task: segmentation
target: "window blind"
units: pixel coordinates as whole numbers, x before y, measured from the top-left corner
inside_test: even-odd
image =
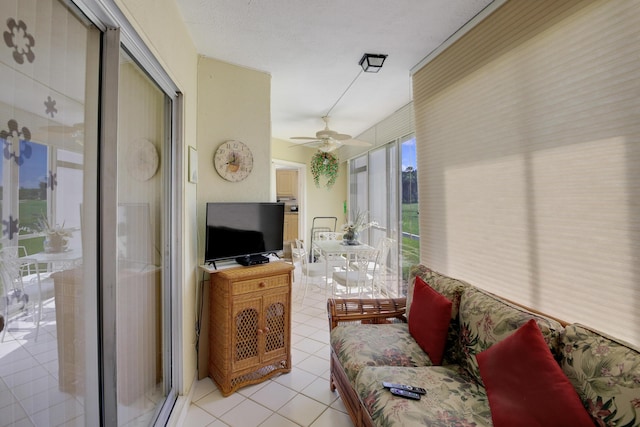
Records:
[[[378,147],[405,136],[414,132],[415,126],[413,104],[410,103],[402,107],[386,118],[382,120],[356,137],[356,139],[371,143],[372,147],[344,146],[341,150],[341,158],[346,159],[351,159],[360,155],[376,147]]]
[[[581,322],[640,346],[640,147],[640,59],[637,48],[640,37],[640,3],[635,1],[549,1],[508,1],[413,75],[413,84],[419,179],[421,261],[434,269],[468,281],[493,292],[571,322]]]

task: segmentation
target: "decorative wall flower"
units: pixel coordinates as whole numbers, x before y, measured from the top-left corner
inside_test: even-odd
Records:
[[[27,25],[21,20],[16,22],[14,18],[9,18],[7,21],[7,26],[9,30],[3,33],[5,43],[9,48],[13,48],[13,59],[19,64],[23,64],[25,57],[30,64],[35,60],[35,54],[32,49],[35,44],[35,40],[33,36],[27,32]]]
[[[18,226],[19,222],[18,218],[14,218],[11,214],[7,220],[2,220],[3,229],[1,234],[4,236],[8,236],[8,240],[13,240],[14,235],[18,236],[19,230]]]
[[[8,130],[0,130],[0,138],[4,139],[4,147],[3,154],[5,159],[9,160],[14,159],[16,163],[20,166],[24,163],[24,159],[30,159],[32,152],[32,148],[29,143],[31,136],[30,130],[26,127],[19,128],[18,121],[11,119],[7,122]],[[21,139],[23,140],[21,144]]]
[[[326,185],[327,189],[331,188],[335,182],[337,178],[339,166],[338,158],[331,153],[325,152],[319,150],[311,159],[311,171],[316,187],[320,187],[320,178],[323,174],[327,179]]]
[[[45,114],[49,115],[53,118],[58,111],[56,107],[55,108],[56,102],[56,100],[52,99],[51,96],[48,96],[46,101],[44,101],[45,109],[46,107]]]

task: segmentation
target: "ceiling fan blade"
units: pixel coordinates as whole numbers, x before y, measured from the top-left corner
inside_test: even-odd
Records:
[[[318,140],[314,140],[312,141],[296,143],[295,143],[289,147],[306,147],[304,146],[311,147],[315,147],[319,145],[323,144],[323,141]]]
[[[341,141],[351,140],[352,139],[351,135],[337,133],[331,136],[331,137],[336,140]]]
[[[289,139],[302,140],[306,140],[321,141],[316,137],[292,137]]]

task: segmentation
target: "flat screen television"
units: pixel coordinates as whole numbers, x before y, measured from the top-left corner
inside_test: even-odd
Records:
[[[206,205],[205,263],[211,263],[215,265],[215,261],[233,259],[244,265],[248,265],[269,262],[264,255],[283,251],[284,214],[284,203],[256,202],[211,202]]]

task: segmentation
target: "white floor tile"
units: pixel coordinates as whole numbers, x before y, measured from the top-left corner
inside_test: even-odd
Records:
[[[295,367],[294,366],[289,374],[283,375],[274,378],[274,382],[275,381],[281,384],[294,390],[301,390],[306,387],[314,381],[318,377],[308,372]]]
[[[290,420],[287,419],[276,413],[274,413],[264,422],[259,427],[298,427],[299,425]]]
[[[314,355],[312,355],[307,358],[301,362],[296,365],[299,368],[315,375],[320,376],[324,374],[328,367],[328,363],[327,359],[323,359]]]
[[[184,426],[195,427],[201,427],[208,426],[216,420],[213,416],[199,407],[195,405],[191,405],[189,408],[186,416],[183,423]]]
[[[192,398],[192,402],[196,402],[208,394],[217,390],[216,386],[212,379],[207,377],[199,381],[194,385],[195,389]]]
[[[249,400],[245,400],[237,406],[223,415],[221,418],[222,421],[233,427],[257,426],[268,418],[272,413],[272,411],[253,401]]]
[[[296,396],[297,392],[289,388],[274,381],[270,381],[267,385],[251,395],[251,400],[252,400],[274,411],[276,411]]]
[[[238,393],[234,393],[227,397],[223,397],[221,393],[217,390],[205,396],[196,403],[199,407],[216,417],[219,418],[224,414],[239,404],[247,398]]]
[[[17,403],[5,407],[0,409],[0,426],[4,427],[7,426],[13,426],[15,422],[27,418],[27,415],[23,408]]]
[[[337,392],[332,392],[330,389],[328,380],[323,378],[318,378],[308,386],[303,389],[301,393],[322,403],[326,405],[331,405],[338,397]]]
[[[292,347],[291,349],[292,365],[296,366],[300,363],[305,359],[311,356],[310,355],[310,354],[297,349]]]
[[[309,320],[305,322],[306,325],[311,326],[319,330],[328,332],[328,325],[329,325],[328,321],[327,316],[325,316],[321,318],[315,317],[310,318]]]
[[[266,386],[272,380],[270,380],[248,386],[240,388],[237,393],[239,393],[246,397],[250,397],[251,396],[259,390]]]
[[[343,399],[338,398],[331,404],[331,408],[332,408],[344,413],[347,413],[347,409],[344,404],[342,400]]]
[[[328,343],[329,341],[330,336],[328,328],[328,322],[327,320],[326,330],[321,330],[319,329],[312,333],[307,336],[310,338],[321,342],[325,342]]]
[[[303,426],[310,426],[320,415],[327,407],[321,403],[304,395],[299,394],[281,408],[278,413],[286,418],[291,420]]]
[[[353,425],[350,418],[348,414],[341,412],[331,408],[329,408],[325,411],[324,411],[316,421],[314,421],[311,427],[349,427]]]
[[[298,326],[297,325],[295,332],[296,335],[301,335],[306,337],[310,337],[313,334],[318,332],[318,329],[314,327],[307,324],[302,324]]]
[[[325,345],[321,342],[309,338],[305,338],[300,341],[293,344],[293,347],[299,350],[312,354],[321,349]]]

